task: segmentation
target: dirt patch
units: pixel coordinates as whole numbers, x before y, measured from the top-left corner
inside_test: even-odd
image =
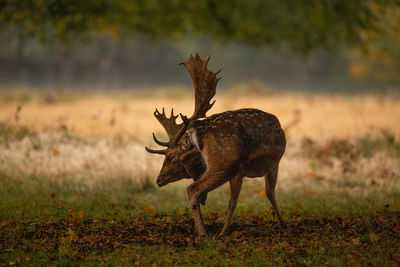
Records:
[[[0,232],[2,237],[0,241],[1,250],[20,247],[25,250],[36,249],[53,250],[65,246],[74,247],[78,252],[110,250],[124,247],[125,245],[138,244],[145,246],[165,246],[182,247],[195,246],[201,241],[194,237],[192,218],[186,215],[182,216],[175,221],[168,222],[168,217],[160,215],[156,218],[146,218],[140,216],[129,222],[109,220],[85,220],[73,219],[64,221],[40,223],[32,222],[2,222]],[[398,241],[400,248],[400,212],[376,214],[376,219],[372,221],[361,217],[344,218],[339,216],[325,217],[317,217],[312,214],[297,218],[289,222],[285,228],[280,228],[277,223],[260,216],[245,217],[240,215],[231,226],[230,235],[220,240],[226,244],[239,245],[256,242],[271,245],[278,244],[285,241],[295,245],[300,240],[311,242],[321,242],[325,241],[330,244],[334,241],[338,241],[338,246],[354,245],[359,246],[384,243],[386,238]],[[211,239],[214,239],[222,227],[222,223],[217,223],[214,215],[205,217],[206,229]]]

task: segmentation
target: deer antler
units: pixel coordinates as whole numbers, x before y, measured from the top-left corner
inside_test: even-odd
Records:
[[[164,107],[161,114],[156,108],[154,115],[162,125],[166,131],[170,139],[169,142],[165,142],[159,141],[153,133],[153,138],[156,143],[162,146],[169,147],[176,145],[185,132],[190,121],[206,117],[206,112],[214,106],[215,100],[210,104],[211,99],[215,96],[217,83],[221,78],[216,77],[221,70],[214,73],[207,69],[207,66],[211,56],[208,54],[204,61],[200,57],[196,52],[195,56],[190,55],[189,59],[179,64],[184,65],[192,80],[195,91],[195,107],[193,115],[189,118],[181,114],[180,114],[183,121],[183,124],[176,124],[177,115],[175,116],[172,109],[170,118],[166,118]],[[165,154],[166,150],[154,150],[146,148],[146,150],[151,153]]]
[[[156,137],[154,133],[153,134],[153,138],[156,143],[162,146],[169,147],[170,143],[173,138],[177,133],[181,127],[182,124],[177,124],[176,121],[178,115],[174,115],[174,112],[172,108],[171,113],[171,114],[169,118],[166,117],[165,113],[165,109],[163,108],[161,114],[158,109],[155,110],[154,115],[156,118],[164,128],[169,137],[170,141],[169,142],[165,142],[159,141]],[[146,147],[146,151],[150,153],[164,154],[165,156],[166,150],[156,150],[150,149]]]
[[[145,148],[147,152],[151,153],[156,154],[166,155],[167,149],[158,150],[154,150],[149,148],[146,146]]]
[[[215,96],[216,90],[216,86],[218,82],[221,78],[216,77],[221,70],[214,73],[207,69],[207,66],[211,55],[207,53],[207,56],[204,61],[200,57],[196,52],[195,56],[190,55],[189,59],[185,61],[180,63],[180,65],[184,65],[192,80],[195,91],[195,107],[193,115],[188,119],[185,115],[180,114],[183,121],[184,122],[181,128],[172,141],[175,145],[186,131],[189,122],[200,118],[206,117],[206,112],[214,106],[215,100],[210,104],[211,99]]]
[[[154,115],[156,118],[164,128],[166,131],[170,139],[174,137],[181,127],[181,124],[177,124],[176,121],[178,115],[174,115],[174,111],[172,108],[170,118],[167,118],[165,114],[165,110],[163,107],[162,112],[161,114],[158,110],[157,108],[155,112],[154,111]]]
[[[218,82],[221,78],[216,77],[221,70],[214,73],[207,69],[207,66],[210,59],[209,53],[203,62],[200,57],[197,53],[194,57],[191,55],[188,60],[180,63],[180,64],[184,65],[192,80],[195,91],[195,109],[193,114],[189,120],[197,120],[195,119],[206,117],[206,112],[211,109],[215,102],[209,103],[211,99],[215,96],[216,90],[216,86]]]
[[[181,127],[181,124],[176,124],[176,120],[178,116],[179,115],[174,115],[173,109],[171,110],[171,114],[170,118],[167,118],[165,114],[165,109],[163,108],[161,113],[160,113],[157,108],[154,114],[156,118],[164,128],[166,131],[169,137],[170,141],[168,142],[162,142],[157,139],[154,133],[153,134],[153,138],[156,143],[162,146],[164,146],[169,147],[170,143],[170,142],[177,133]]]

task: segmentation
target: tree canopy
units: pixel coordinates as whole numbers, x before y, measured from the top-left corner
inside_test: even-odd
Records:
[[[260,46],[265,44],[282,47],[288,47],[295,50],[308,51],[319,48],[333,48],[346,43],[357,44],[362,43],[365,32],[380,32],[379,19],[381,13],[390,6],[399,4],[397,0],[299,0],[293,1],[271,0],[267,1],[259,0],[171,0],[167,1],[157,0],[105,0],[101,1],[89,0],[85,1],[75,0],[26,0],[22,1],[0,0],[0,29],[19,27],[21,35],[35,35],[44,41],[55,38],[64,43],[79,39],[89,38],[100,33],[109,33],[118,38],[122,38],[139,33],[144,33],[153,38],[176,38],[192,34],[204,34],[221,41],[237,41],[255,46]]]

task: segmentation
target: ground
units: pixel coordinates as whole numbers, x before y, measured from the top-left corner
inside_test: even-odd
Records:
[[[155,95],[128,94],[35,94],[18,91],[3,91],[0,96],[0,203],[0,264],[9,265],[133,265],[143,266],[186,265],[236,266],[249,265],[400,265],[400,125],[400,100],[394,97],[367,95],[358,96],[293,94],[280,95],[234,96],[220,94],[212,114],[228,109],[254,107],[276,114],[281,121],[288,139],[288,146],[280,166],[277,190],[277,200],[284,218],[289,224],[282,230],[273,218],[270,205],[265,196],[263,179],[245,179],[229,235],[222,239],[216,239],[229,198],[229,190],[227,184],[210,193],[206,206],[202,207],[209,239],[195,239],[186,191],[189,180],[180,181],[160,189],[154,185],[163,157],[146,153],[143,146],[151,144],[151,132],[155,131],[162,139],[167,137],[151,114],[155,107],[174,107],[177,112],[191,113],[190,95],[175,92],[175,97],[162,96],[162,92]]]

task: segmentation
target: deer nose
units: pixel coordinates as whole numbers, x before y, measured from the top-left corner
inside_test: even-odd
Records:
[[[160,187],[161,187],[166,184],[162,181],[163,176],[162,178],[162,176],[159,176],[156,181],[156,184]]]

